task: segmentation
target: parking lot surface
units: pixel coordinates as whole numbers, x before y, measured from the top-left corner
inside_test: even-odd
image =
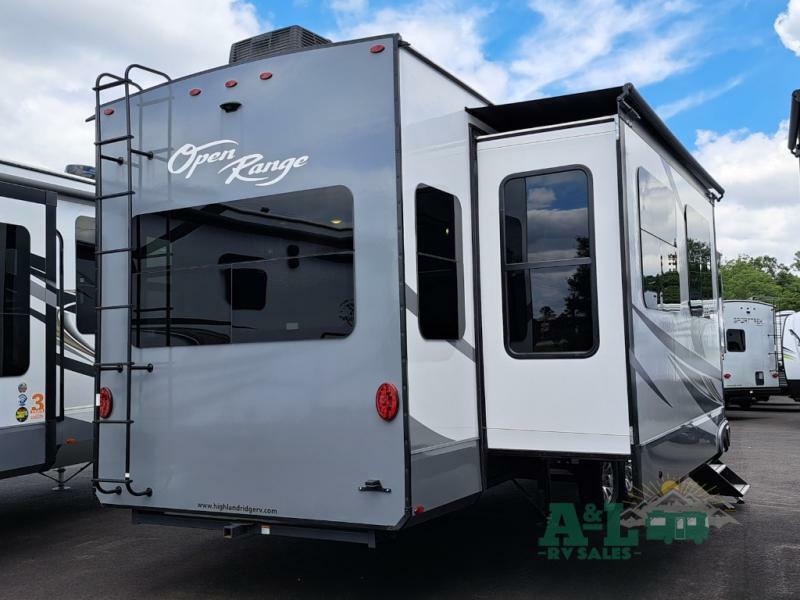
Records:
[[[800,598],[800,404],[784,398],[777,398],[746,411],[729,410],[734,448],[722,459],[752,485],[746,501],[731,514],[739,522],[714,531],[704,544],[645,542],[639,555],[627,561],[549,561],[537,555],[537,517],[525,497],[510,483],[489,490],[475,506],[415,528],[374,550],[350,544],[253,536],[226,542],[220,532],[131,524],[129,511],[101,508],[90,491],[87,471],[73,480],[69,492],[51,492],[52,482],[38,475],[0,481],[0,598],[85,598],[358,597],[597,598]]]

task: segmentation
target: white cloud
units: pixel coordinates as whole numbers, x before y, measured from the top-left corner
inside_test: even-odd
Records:
[[[790,264],[794,252],[800,249],[800,173],[797,160],[791,156],[786,146],[788,123],[783,121],[774,134],[741,130],[720,134],[708,131],[698,131],[696,157],[727,191],[717,210],[718,248],[728,260],[742,253],[753,255],[768,254]]]
[[[0,27],[0,71],[3,75],[3,90],[0,96],[0,112],[3,116],[3,126],[0,130],[0,156],[60,170],[69,162],[93,163],[93,128],[83,120],[93,112],[94,95],[91,91],[96,76],[102,71],[121,73],[130,62],[142,63],[178,76],[226,63],[229,44],[262,31],[268,25],[260,23],[253,5],[237,0],[140,0],[136,2],[103,2],[99,0],[73,0],[69,2],[29,2],[16,4],[13,10],[4,11]]]
[[[368,0],[331,0],[330,5],[333,10],[340,12],[348,12],[352,13],[365,11],[368,6]]]
[[[337,38],[347,39],[398,32],[418,50],[446,68],[491,98],[503,97],[508,81],[508,74],[502,66],[487,59],[483,50],[485,40],[481,32],[481,23],[489,13],[486,9],[462,6],[459,2],[447,0],[437,0],[425,2],[401,9],[388,8],[377,11],[364,20],[352,20],[342,23]]]
[[[659,106],[655,111],[664,119],[668,119],[680,113],[703,104],[716,98],[738,86],[744,81],[745,77],[740,75],[717,87],[697,92],[675,101]]]
[[[785,12],[780,13],[775,22],[774,27],[785,47],[800,57],[800,0],[790,0],[788,4]]]

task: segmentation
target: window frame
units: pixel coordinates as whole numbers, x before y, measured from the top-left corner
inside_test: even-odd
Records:
[[[421,338],[426,341],[438,341],[453,342],[463,339],[466,328],[466,317],[463,266],[463,236],[462,232],[463,218],[461,203],[457,195],[435,186],[424,183],[416,185],[414,196],[414,215],[415,257],[417,305],[417,325]],[[423,188],[429,188],[453,198],[453,222],[455,230],[454,243],[454,257],[452,261],[455,266],[456,274],[457,298],[458,337],[452,338],[427,337],[422,329],[421,308],[422,288],[420,280],[419,260],[421,256],[442,260],[450,261],[450,259],[420,252],[419,247],[419,211],[417,210],[418,194]]]
[[[717,297],[714,292],[714,281],[715,277],[714,268],[714,263],[716,259],[716,249],[713,248],[714,244],[712,224],[696,209],[687,203],[684,207],[684,230],[686,243],[687,289],[687,303],[691,317],[705,317],[707,302],[716,303]],[[708,233],[709,249],[709,282],[711,285],[711,298],[699,298],[699,305],[693,305],[693,302],[698,302],[698,300],[692,298],[693,287],[692,286],[692,274],[697,272],[692,270],[692,266],[689,248],[689,240],[694,238],[689,238],[689,227],[690,211],[703,221]],[[712,249],[715,255],[711,257]]]
[[[596,354],[600,347],[598,305],[594,205],[594,189],[592,172],[587,165],[577,163],[555,167],[512,173],[501,180],[499,187],[500,267],[504,348],[510,357],[521,360],[530,359],[586,359]],[[565,172],[580,171],[586,176],[587,188],[587,211],[590,257],[514,263],[510,265],[506,263],[505,194],[505,187],[507,182],[514,179],[541,176]],[[508,313],[508,292],[506,284],[506,273],[510,271],[532,271],[536,269],[576,266],[588,264],[591,268],[591,313],[593,345],[585,351],[546,352],[529,352],[521,353],[511,349]]]
[[[642,234],[646,233],[662,243],[672,246],[669,242],[654,233],[644,229],[642,223],[642,198],[640,180],[642,170],[663,185],[663,182],[643,166],[638,166],[636,170],[636,189],[639,247],[639,277],[641,288],[641,297],[644,310],[667,313],[678,313],[682,305],[685,291],[680,266],[681,262],[679,232],[680,234],[679,219],[679,214],[686,211],[679,211],[675,201],[681,199],[674,187],[670,183],[669,188],[672,192],[676,226],[675,235],[675,241],[676,261],[675,270],[678,275],[678,282],[679,300],[676,309],[670,309],[648,306],[645,294],[646,292],[644,282],[644,247]],[[684,219],[684,233],[686,228]]]
[[[86,242],[79,242],[77,233],[79,220],[84,219],[91,220],[95,225],[95,241],[93,247],[93,252],[96,252],[97,248],[96,220],[94,216],[84,215],[78,215],[75,219],[74,226],[75,238],[74,243],[75,259],[75,296],[76,300],[75,313],[75,326],[78,332],[83,335],[92,336],[96,335],[97,317],[97,312],[94,306],[92,308],[92,317],[89,322],[93,324],[90,329],[85,331],[80,326],[84,322],[79,317],[80,312],[78,304],[78,298],[82,293],[80,285],[80,280],[78,268],[78,245]],[[94,255],[94,297],[96,305],[97,291],[97,256]]]
[[[726,352],[745,353],[747,349],[746,335],[746,331],[744,329],[736,328],[725,328],[725,348]],[[730,342],[728,338],[730,331],[742,332],[740,338],[742,343],[741,344],[742,350],[731,350],[729,346]]]

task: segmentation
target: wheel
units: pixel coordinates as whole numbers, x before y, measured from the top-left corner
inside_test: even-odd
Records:
[[[587,461],[581,465],[577,472],[579,497],[581,504],[594,504],[598,506],[605,504],[620,503],[630,496],[633,490],[632,466],[628,463],[624,463],[620,461]]]

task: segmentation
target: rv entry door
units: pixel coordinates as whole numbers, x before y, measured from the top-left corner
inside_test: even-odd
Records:
[[[45,469],[53,462],[55,451],[54,409],[56,296],[55,289],[55,194],[26,186],[0,183],[0,277],[3,289],[0,307],[0,478]]]

